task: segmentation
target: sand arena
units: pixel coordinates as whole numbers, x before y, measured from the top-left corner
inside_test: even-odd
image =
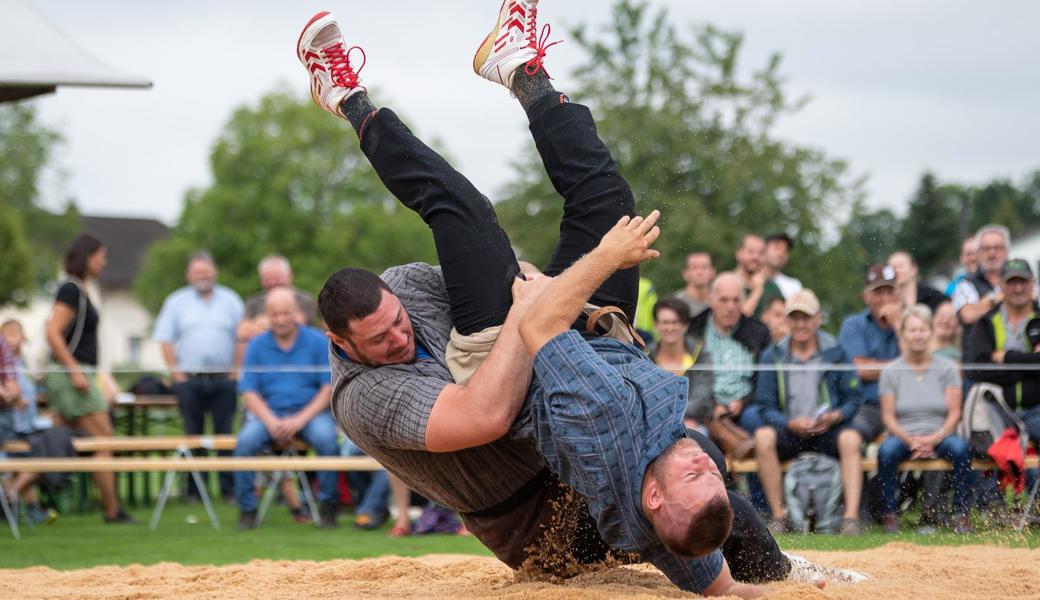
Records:
[[[659,572],[648,566],[621,567],[583,574],[562,584],[515,581],[512,571],[491,557],[433,556],[418,558],[391,557],[363,560],[309,561],[254,561],[245,565],[215,566],[187,566],[165,563],[148,566],[106,567],[61,572],[42,567],[16,570],[0,570],[0,598],[19,599],[134,600],[291,598],[296,599],[366,598],[409,599],[450,598],[501,600],[577,600],[606,598],[645,599],[696,597],[676,590]],[[809,584],[784,583],[771,585],[776,599],[826,598],[856,600],[909,599],[921,600],[992,599],[1040,600],[1040,549],[1015,549],[986,546],[946,547],[893,543],[873,550],[852,552],[805,552],[807,558],[869,572],[876,579],[860,585],[828,585],[820,591]]]

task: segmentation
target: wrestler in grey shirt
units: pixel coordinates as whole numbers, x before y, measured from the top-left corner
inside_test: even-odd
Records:
[[[445,351],[452,327],[449,302],[440,269],[426,264],[412,263],[388,269],[381,276],[402,303],[412,323],[417,343],[425,348],[431,358],[419,358],[414,363],[372,367],[352,362],[334,345],[330,344],[333,389],[332,408],[336,420],[353,442],[385,466],[411,488],[445,507],[464,513],[485,510],[505,500],[546,467],[532,442],[503,438],[481,446],[453,452],[433,453],[425,449],[426,425],[435,402],[444,387],[454,382],[445,363]]]

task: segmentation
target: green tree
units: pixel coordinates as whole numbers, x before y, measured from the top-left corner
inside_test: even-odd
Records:
[[[1024,230],[1031,220],[1031,216],[1028,211],[1020,212],[1018,208],[1022,195],[1011,181],[1004,179],[997,179],[972,190],[972,220],[973,232],[990,223],[1006,225],[1014,235]]]
[[[880,209],[876,211],[868,211],[861,201],[854,204],[847,223],[842,230],[842,237],[844,245],[855,245],[863,250],[867,265],[884,263],[888,256],[896,247],[896,237],[901,227],[901,221],[893,212],[887,209]]]
[[[12,207],[0,203],[0,275],[0,306],[10,303],[24,305],[28,299],[28,294],[32,287],[32,258],[21,215]]]
[[[264,95],[256,105],[238,108],[220,135],[210,157],[213,182],[209,187],[188,192],[183,211],[170,238],[151,247],[134,290],[146,306],[157,311],[165,295],[184,284],[183,273],[188,255],[201,248],[212,252],[220,268],[220,281],[244,295],[260,290],[255,265],[267,253],[282,253],[293,263],[297,286],[316,294],[329,274],[345,265],[358,266],[378,271],[392,265],[415,260],[435,261],[432,238],[423,222],[388,193],[361,152],[350,126],[331,119],[311,103],[283,90]]]
[[[32,249],[27,258],[19,254],[0,254],[6,262],[20,261],[4,267],[18,273],[18,297],[27,298],[34,284],[41,285],[53,279],[58,267],[58,259],[80,226],[78,213],[71,203],[60,213],[52,213],[39,205],[39,188],[42,174],[52,159],[55,148],[61,141],[61,136],[37,121],[35,104],[23,102],[0,104],[0,204],[17,216],[5,216],[5,220],[19,220],[4,227],[6,235],[22,235],[24,240],[13,243],[20,248],[22,244]],[[0,293],[0,304],[13,299]],[[11,289],[12,282],[5,282],[4,287]]]
[[[951,243],[959,229],[958,214],[958,207],[953,204],[956,199],[945,195],[938,185],[935,176],[926,172],[922,177],[917,191],[910,203],[907,216],[903,220],[896,239],[898,248],[908,251],[915,259],[922,274],[927,274],[958,256],[960,247],[958,243]]]
[[[733,252],[743,233],[785,231],[800,242],[789,270],[804,275],[811,286],[824,275],[816,267],[825,246],[823,234],[860,194],[860,182],[849,176],[845,163],[825,157],[821,152],[780,141],[774,134],[776,119],[799,109],[805,101],[789,99],[783,89],[779,55],[773,55],[762,67],[743,77],[737,68],[743,36],[700,25],[688,29],[676,27],[664,9],[652,13],[647,4],[625,0],[614,5],[612,23],[598,36],[578,27],[571,36],[586,58],[576,72],[575,100],[589,105],[596,115],[598,130],[634,191],[639,212],[662,209],[661,259],[643,269],[663,292],[679,288],[685,254],[695,250],[710,251],[720,269],[733,267]],[[516,181],[507,188],[496,209],[522,257],[543,264],[556,241],[562,202],[547,180],[539,161],[533,153],[520,162]]]

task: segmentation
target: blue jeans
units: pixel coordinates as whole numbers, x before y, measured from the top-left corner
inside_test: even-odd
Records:
[[[953,466],[951,485],[954,491],[954,514],[965,515],[969,513],[970,503],[971,454],[969,444],[963,439],[955,435],[949,435],[938,444],[935,449],[938,455],[952,462]],[[893,514],[897,512],[899,485],[897,469],[900,463],[911,455],[910,449],[899,439],[891,435],[881,444],[878,454],[878,475],[882,497],[883,514]]]
[[[337,441],[338,432],[330,412],[326,411],[314,417],[297,435],[311,446],[321,456],[339,456],[339,447]],[[255,456],[267,445],[274,440],[263,423],[256,418],[246,420],[239,433],[233,455],[237,457],[248,457]],[[255,490],[255,472],[235,472],[234,477],[234,488],[237,503],[242,511],[253,511],[258,509],[258,501]],[[334,471],[322,471],[317,474],[319,485],[319,502],[331,502],[337,499],[337,487],[338,473]],[[280,417],[291,416],[291,412],[275,412]]]
[[[355,512],[359,515],[367,515],[376,519],[381,519],[386,511],[388,506],[390,492],[388,475],[386,471],[376,471],[369,473],[352,471],[347,473],[347,479],[352,492],[357,495],[354,499],[356,507]],[[340,451],[342,456],[365,456],[364,452],[348,438],[344,442]]]
[[[1031,441],[1035,444],[1040,445],[1040,406],[1018,411],[1018,416],[1022,419],[1026,426],[1028,431],[1028,435]]]

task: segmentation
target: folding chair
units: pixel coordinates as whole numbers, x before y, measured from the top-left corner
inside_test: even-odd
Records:
[[[313,522],[319,523],[319,514],[316,502],[311,489],[310,483],[305,473],[301,470],[272,471],[257,516],[257,526],[261,524],[267,512],[282,481],[290,475],[295,475],[303,490],[304,497]],[[305,452],[309,448],[303,441],[295,440],[286,445],[272,444],[271,451],[279,457],[301,457],[300,451]]]

